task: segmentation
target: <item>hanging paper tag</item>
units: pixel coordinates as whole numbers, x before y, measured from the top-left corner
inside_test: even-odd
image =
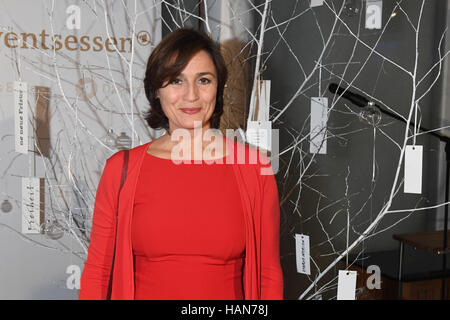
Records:
[[[258,148],[270,151],[272,143],[271,121],[269,121],[270,97],[270,80],[263,80],[258,82],[253,90],[249,113],[249,117],[247,121],[246,139],[248,143]]]
[[[247,124],[246,138],[248,143],[258,148],[270,151],[271,149],[272,132],[271,131],[271,121],[249,121]]]
[[[36,177],[22,177],[22,233],[27,234],[33,234],[40,233],[41,220],[40,195],[40,178]]]
[[[311,4],[310,7],[315,7],[324,5],[323,4],[324,0],[311,0]]]
[[[255,109],[256,115],[257,115],[255,120],[264,121],[268,121],[269,119],[270,101],[270,97],[271,81],[269,80],[262,80],[261,82],[259,98]]]
[[[246,139],[246,135],[243,129],[239,126],[238,128],[235,136],[236,136],[237,141],[243,144],[245,143]]]
[[[20,153],[27,154],[28,152],[28,126],[27,89],[27,83],[16,81],[14,83],[14,95],[15,117],[15,151]]]
[[[404,184],[404,193],[413,193],[418,194],[422,193],[422,170],[423,150],[423,146],[419,145],[411,146],[413,145],[407,145],[405,151],[405,164],[404,171],[405,175]]]
[[[382,1],[380,0],[367,0],[366,5],[366,11],[365,28],[368,29],[381,29],[382,21]]]
[[[310,153],[326,154],[326,135],[327,120],[328,106],[328,98],[318,97],[311,97],[311,106],[310,145]]]
[[[345,270],[339,270],[338,279],[337,300],[355,300],[356,287],[357,271]]]
[[[297,272],[300,273],[310,275],[310,255],[309,236],[300,234],[295,234],[296,248],[296,260]]]
[[[254,87],[252,92],[250,104],[249,115],[247,122],[254,121],[269,121],[270,97],[270,88],[271,80],[259,80]]]

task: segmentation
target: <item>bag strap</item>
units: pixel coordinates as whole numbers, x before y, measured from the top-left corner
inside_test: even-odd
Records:
[[[111,296],[112,284],[112,277],[114,265],[116,247],[117,233],[118,220],[118,216],[119,198],[121,190],[126,179],[128,166],[129,154],[129,150],[127,149],[125,150],[124,151],[124,160],[122,170],[121,180],[118,195],[117,205],[116,212],[116,222],[115,235],[114,246],[113,255],[110,273],[108,284],[106,300],[110,300]]]

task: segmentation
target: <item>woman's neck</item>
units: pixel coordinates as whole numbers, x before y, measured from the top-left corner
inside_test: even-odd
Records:
[[[218,129],[211,129],[209,126],[207,127],[189,129],[181,128],[182,129],[169,130],[161,139],[165,149],[172,154],[183,158],[184,159],[191,159],[220,158],[226,155],[226,148],[225,148],[223,136]]]

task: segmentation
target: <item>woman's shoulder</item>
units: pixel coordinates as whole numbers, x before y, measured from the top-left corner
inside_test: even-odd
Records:
[[[116,152],[111,156],[106,161],[112,165],[118,164],[120,163],[121,164],[124,158],[124,155],[125,151],[128,151],[130,160],[134,159],[138,156],[142,154],[148,146],[150,142],[149,142],[142,144],[133,148],[125,150],[120,150]]]

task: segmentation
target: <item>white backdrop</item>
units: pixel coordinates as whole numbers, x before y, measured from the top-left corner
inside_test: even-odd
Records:
[[[18,1],[1,1],[0,24],[0,137],[1,203],[12,204],[12,211],[0,213],[0,299],[77,299],[80,273],[85,259],[96,188],[105,160],[118,149],[104,138],[110,127],[116,135],[124,132],[130,139],[131,147],[148,141],[159,133],[151,131],[138,115],[148,108],[142,84],[147,59],[152,49],[161,40],[160,4],[156,1],[137,1],[137,8],[134,1]],[[41,234],[22,234],[21,177],[43,177],[45,198],[42,209],[44,216]],[[14,137],[14,81],[20,80],[28,84],[29,153],[25,154],[15,152]],[[50,94],[35,98],[36,86],[47,87]],[[58,231],[48,229],[56,220],[63,236],[58,238]],[[39,144],[35,145],[34,127],[38,132]]]

